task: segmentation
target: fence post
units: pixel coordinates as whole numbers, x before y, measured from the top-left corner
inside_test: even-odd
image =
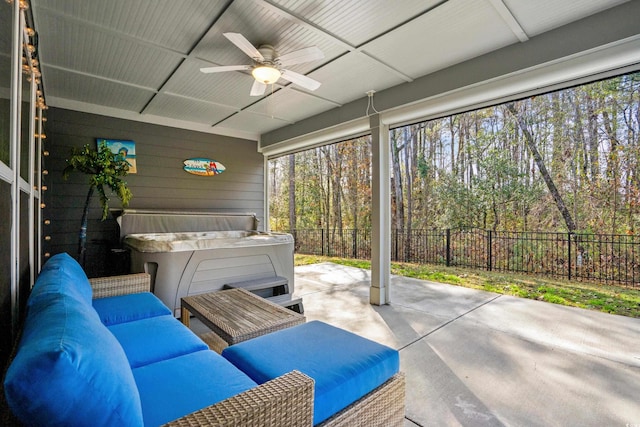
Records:
[[[324,256],[325,254],[324,229],[325,228],[321,228],[321,255]]]
[[[394,261],[398,261],[398,230],[397,228],[393,231],[395,232],[394,243],[395,241],[394,256]]]
[[[446,266],[450,266],[450,229],[446,229]]]
[[[492,271],[492,230],[488,230],[488,234],[487,245],[488,245],[487,250],[488,256],[487,263],[487,267],[488,271]]]
[[[353,247],[353,257],[354,259],[358,258],[357,255],[357,229],[353,229],[352,233]]]
[[[567,261],[568,269],[568,280],[571,280],[571,274],[572,264],[571,260],[572,256],[571,243],[571,239],[572,233],[568,232],[567,236],[568,244],[568,263]]]

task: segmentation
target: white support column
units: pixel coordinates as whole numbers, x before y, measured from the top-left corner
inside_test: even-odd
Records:
[[[269,206],[270,202],[269,191],[269,161],[268,157],[263,154],[263,187],[264,201],[263,213],[264,211],[263,220],[262,231],[269,232],[271,231],[270,226],[270,219]]]
[[[36,271],[35,268],[35,226],[34,222],[35,214],[35,185],[34,174],[35,176],[36,141],[35,137],[36,131],[36,94],[37,86],[35,82],[35,76],[32,72],[31,77],[29,111],[22,111],[22,114],[29,113],[29,152],[22,155],[28,155],[29,161],[27,182],[29,185],[29,191],[28,212],[29,224],[28,228],[29,240],[29,253],[30,289],[34,284]]]
[[[13,169],[13,176],[11,192],[12,196],[11,243],[11,287],[12,329],[14,339],[17,333],[20,314],[19,309],[19,272],[20,250],[19,246],[20,214],[20,132],[20,115],[22,87],[21,73],[22,53],[22,15],[19,1],[13,2],[11,74],[10,117],[10,135],[11,157],[9,166]]]
[[[372,141],[372,243],[370,303],[376,305],[382,305],[390,303],[389,291],[390,277],[391,229],[390,224],[391,219],[390,180],[390,154],[389,131],[388,125],[382,123],[378,114],[370,116],[370,126]]]

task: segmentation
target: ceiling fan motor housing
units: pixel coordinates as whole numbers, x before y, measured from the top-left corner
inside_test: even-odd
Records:
[[[265,60],[261,61],[257,61],[260,63],[265,65],[278,66],[277,59],[277,53],[275,49],[272,45],[265,44],[258,47],[258,50]]]

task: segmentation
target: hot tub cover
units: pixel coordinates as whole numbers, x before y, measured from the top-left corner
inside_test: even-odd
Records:
[[[279,233],[268,233],[257,231],[232,230],[230,231],[192,232],[184,233],[148,233],[132,234],[125,236],[124,241],[125,245],[140,252],[175,252],[223,248],[232,248],[292,243],[294,238],[289,234]]]

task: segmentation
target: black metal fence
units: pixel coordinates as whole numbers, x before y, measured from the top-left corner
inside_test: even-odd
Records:
[[[513,272],[544,275],[572,280],[584,280],[635,287],[640,285],[640,237],[633,235],[606,235],[540,232],[508,232],[477,229],[447,230],[434,230],[419,229],[408,232],[404,230],[392,230],[391,261],[439,264],[495,271]],[[371,259],[371,231],[363,229],[328,230],[324,229],[297,229],[289,232],[295,237],[295,251],[299,253],[347,258]]]

